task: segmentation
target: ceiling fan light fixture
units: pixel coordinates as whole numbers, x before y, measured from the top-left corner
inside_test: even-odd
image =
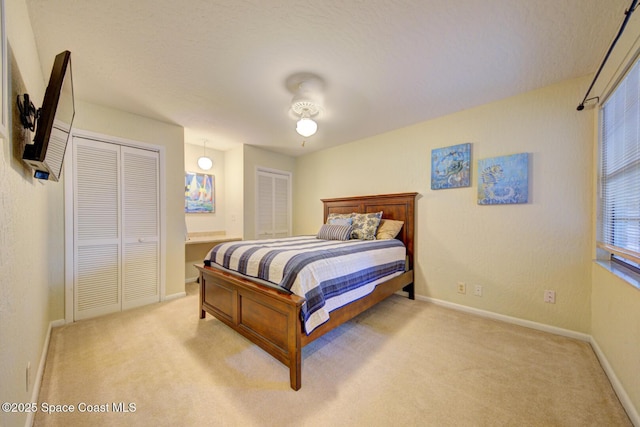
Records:
[[[304,137],[309,137],[315,134],[318,126],[316,122],[310,118],[303,115],[300,120],[297,121],[296,129],[297,133]]]
[[[320,107],[316,104],[308,101],[293,102],[292,109],[295,113],[300,115],[300,119],[297,121],[296,132],[302,136],[307,137],[314,135],[317,132],[318,124],[310,117],[318,113]]]
[[[292,116],[297,117],[296,132],[305,138],[314,135],[317,131],[318,125],[314,118],[319,114],[322,107],[322,91],[324,84],[321,78],[311,73],[298,73],[291,76],[287,79],[287,87],[293,95],[291,102],[291,108]]]

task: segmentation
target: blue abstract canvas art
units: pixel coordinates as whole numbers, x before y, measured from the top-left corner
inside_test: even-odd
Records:
[[[528,153],[522,153],[511,155],[478,160],[478,204],[482,205],[513,204],[528,203],[528,169],[529,157]]]
[[[471,147],[471,143],[466,143],[448,147],[433,149],[431,160],[431,188],[434,190],[463,187],[470,187],[470,167]]]

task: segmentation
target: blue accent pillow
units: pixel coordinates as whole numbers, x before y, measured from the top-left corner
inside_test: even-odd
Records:
[[[351,220],[351,219],[353,215],[352,213],[346,214],[342,214],[330,213],[328,215],[326,223],[328,224],[332,224],[334,220],[343,219]]]
[[[352,224],[352,218],[330,218],[327,223],[329,224],[336,225],[347,225],[351,226]]]

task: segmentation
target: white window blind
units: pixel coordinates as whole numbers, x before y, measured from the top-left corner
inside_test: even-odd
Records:
[[[625,77],[602,107],[601,116],[601,154],[600,189],[600,223],[598,241],[598,246],[614,255],[635,263],[640,263],[640,62],[636,62],[632,69]]]

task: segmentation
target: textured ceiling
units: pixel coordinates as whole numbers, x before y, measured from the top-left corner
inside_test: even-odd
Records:
[[[565,80],[594,73],[621,24],[629,0],[413,0],[319,0],[314,2],[283,0],[26,0],[44,74],[48,78],[55,55],[66,49],[72,52],[75,98],[184,126],[185,141],[225,149],[241,142],[295,156],[403,127]],[[323,108],[317,117],[319,132],[305,140],[295,133],[295,120],[289,111],[292,94],[287,87],[287,78],[300,71],[314,73],[324,81]]]

